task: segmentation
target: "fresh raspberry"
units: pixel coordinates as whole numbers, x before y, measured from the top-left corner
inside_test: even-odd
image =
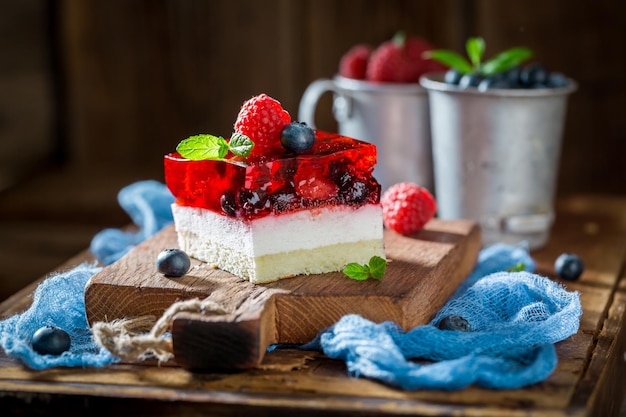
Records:
[[[339,66],[339,75],[348,78],[362,80],[366,79],[366,72],[372,48],[368,45],[364,44],[358,44],[353,47],[341,58]]]
[[[383,194],[381,198],[381,203],[383,211],[383,222],[386,227],[399,233],[405,235],[413,233],[423,228],[425,224],[433,218],[437,209],[436,201],[428,190],[413,183],[403,182],[389,187]]]
[[[424,74],[431,71],[436,71],[446,69],[442,65],[433,60],[424,58],[423,53],[434,48],[432,45],[423,39],[418,37],[406,37],[401,33],[396,35],[393,39],[383,43],[372,53],[367,69],[366,77],[368,81],[385,82],[414,83],[419,82],[419,78]]]
[[[258,158],[270,154],[274,151],[281,152],[283,149],[280,140],[280,135],[283,128],[291,122],[291,118],[288,112],[284,110],[278,101],[265,94],[261,94],[250,99],[243,104],[237,117],[234,127],[235,132],[248,136],[255,144],[250,156],[252,158]]]

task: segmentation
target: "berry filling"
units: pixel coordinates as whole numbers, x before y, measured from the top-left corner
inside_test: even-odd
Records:
[[[335,205],[360,206],[369,203],[378,203],[380,199],[380,184],[371,176],[377,159],[375,145],[339,135],[316,131],[314,146],[305,153],[295,154],[286,150],[281,153],[274,153],[262,161],[256,160],[246,163],[238,159],[222,160],[189,160],[174,152],[165,156],[165,180],[179,205],[203,208],[229,216],[248,220],[272,214],[279,214],[308,208]]]

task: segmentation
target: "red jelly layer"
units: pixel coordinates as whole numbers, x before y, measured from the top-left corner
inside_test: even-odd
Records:
[[[286,151],[282,154],[268,157],[262,162],[245,163],[237,160],[212,160],[194,161],[183,158],[177,153],[172,153],[164,157],[165,181],[179,205],[203,208],[234,217],[250,219],[313,207],[340,204],[358,206],[369,203],[379,203],[381,188],[372,175],[376,160],[376,145],[339,135],[317,131],[315,144],[309,152],[297,155]]]

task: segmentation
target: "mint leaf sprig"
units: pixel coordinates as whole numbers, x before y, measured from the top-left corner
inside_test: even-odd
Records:
[[[386,260],[378,256],[374,256],[369,261],[369,263],[363,265],[356,263],[350,263],[345,266],[342,272],[350,278],[355,280],[362,281],[372,278],[378,280],[382,278],[386,270],[387,263]]]
[[[221,136],[216,136],[208,134],[201,134],[189,137],[180,142],[175,150],[183,157],[192,160],[217,160],[224,159],[229,151],[233,154],[240,157],[245,158],[249,156],[254,146],[253,141],[245,135],[234,132],[229,142]]]
[[[486,45],[484,39],[480,37],[472,37],[467,40],[466,45],[466,52],[469,60],[454,51],[446,50],[432,50],[424,52],[424,57],[432,59],[454,69],[462,74],[466,74],[475,73],[487,77],[506,71],[518,65],[532,56],[532,50],[522,47],[517,47],[505,50],[494,57],[484,62],[483,61]]]

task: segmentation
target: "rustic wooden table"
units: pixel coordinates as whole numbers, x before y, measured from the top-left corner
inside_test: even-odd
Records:
[[[53,369],[45,371],[31,371],[12,358],[0,354],[0,401],[3,415],[110,415],[154,416],[167,415],[359,415],[488,416],[619,416],[626,386],[626,333],[624,326],[626,303],[626,197],[575,196],[560,200],[557,205],[557,218],[549,245],[533,254],[538,264],[538,273],[556,279],[552,263],[561,252],[578,253],[586,263],[585,273],[578,282],[563,282],[567,289],[580,292],[584,312],[578,333],[557,345],[559,360],[558,368],[547,381],[524,389],[499,391],[473,387],[457,392],[431,391],[404,392],[367,379],[348,379],[342,362],[331,360],[318,353],[283,349],[269,353],[260,368],[246,372],[226,374],[194,374],[175,366],[157,366],[153,364],[120,364],[98,369]],[[35,283],[0,304],[0,317],[7,317],[28,307]],[[69,268],[89,257],[84,253],[72,259],[59,269]]]

